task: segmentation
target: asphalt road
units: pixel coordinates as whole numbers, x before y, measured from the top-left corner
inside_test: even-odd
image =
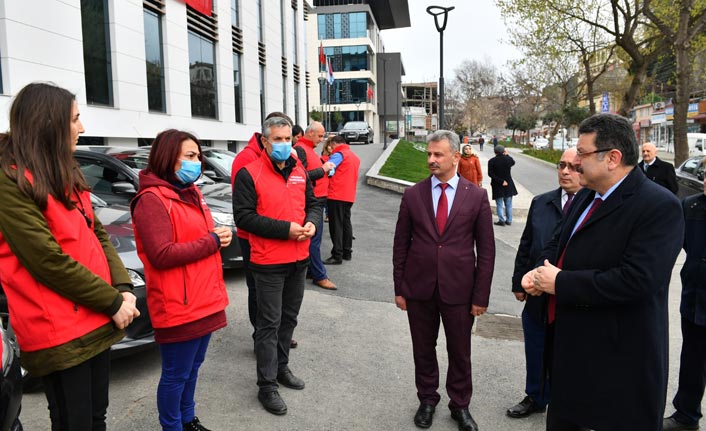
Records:
[[[291,353],[290,367],[308,383],[304,391],[280,390],[289,407],[289,413],[282,417],[273,416],[262,409],[256,398],[255,361],[246,308],[246,289],[241,271],[226,271],[225,277],[231,303],[227,310],[229,326],[214,333],[199,380],[196,411],[205,426],[214,430],[415,430],[412,418],[418,402],[415,395],[411,344],[406,316],[394,306],[391,273],[391,247],[400,195],[365,185],[364,173],[382,152],[382,144],[353,147],[362,160],[358,199],[353,207],[354,245],[353,261],[329,268],[329,276],[340,288],[336,292],[325,291],[308,283],[295,337],[301,345]],[[508,337],[504,325],[492,335],[474,335],[472,352],[474,388],[471,411],[483,431],[538,431],[544,429],[544,414],[517,421],[507,418],[504,411],[523,397],[524,375],[523,344]],[[160,374],[159,350],[154,349],[113,361],[108,430],[159,430],[156,405],[156,389]],[[496,265],[489,314],[518,316],[522,308],[509,291],[515,252],[524,224],[519,218],[511,227],[496,228]],[[556,170],[548,164],[512,154],[518,163],[513,172],[515,179],[535,194],[555,187]],[[670,399],[674,394],[681,340],[678,325],[679,263],[673,275],[673,291],[671,296]],[[44,394],[40,393],[25,394],[21,418],[27,430],[50,430]],[[457,430],[444,407],[448,399],[443,390],[446,360],[444,335],[438,341],[442,397],[432,429],[439,431]],[[329,256],[330,242],[326,230],[322,250],[323,259]],[[482,316],[478,322],[479,327],[493,326],[493,316]],[[517,328],[517,319],[509,317],[509,327]],[[491,154],[487,147],[484,157]]]

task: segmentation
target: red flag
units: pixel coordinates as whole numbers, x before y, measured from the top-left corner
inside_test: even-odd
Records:
[[[213,0],[184,0],[187,5],[191,7],[198,12],[209,17],[212,16]]]
[[[320,45],[319,56],[319,61],[320,65],[324,65],[326,61],[326,57],[325,56],[322,41]]]
[[[368,83],[367,96],[369,101],[373,99],[373,95],[374,95],[373,91],[369,84]]]

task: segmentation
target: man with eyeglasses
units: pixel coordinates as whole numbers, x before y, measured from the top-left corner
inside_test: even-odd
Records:
[[[596,114],[580,124],[575,164],[584,188],[578,192],[561,228],[543,251],[544,263],[523,276],[521,285],[529,295],[549,295],[548,321],[553,327],[553,343],[547,342],[552,395],[547,418],[547,431],[593,430],[610,431],[627,430],[660,431],[665,406],[668,370],[668,290],[672,270],[683,241],[684,222],[680,203],[672,193],[648,179],[637,167],[639,148],[631,125],[625,118],[611,114]]]
[[[525,346],[526,374],[525,392],[526,396],[521,402],[507,410],[506,415],[513,418],[523,418],[538,412],[544,412],[549,401],[550,390],[543,365],[544,361],[543,357],[546,331],[545,321],[546,319],[547,295],[537,296],[527,295],[521,285],[521,280],[524,275],[536,266],[545,245],[549,242],[563,215],[567,213],[575,195],[581,187],[579,180],[579,175],[573,162],[576,155],[576,148],[570,148],[563,153],[557,167],[559,188],[534,197],[530,206],[526,224],[520,242],[515,260],[515,267],[512,279],[512,290],[517,300],[526,302],[522,314],[522,322]]]

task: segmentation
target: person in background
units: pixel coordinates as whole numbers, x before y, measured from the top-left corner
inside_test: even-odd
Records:
[[[301,126],[295,124],[292,128],[292,145],[296,145],[299,139],[304,136],[304,131]]]
[[[329,171],[328,213],[329,217],[329,228],[332,245],[331,256],[323,263],[328,264],[341,264],[343,260],[352,260],[352,248],[353,234],[351,218],[351,209],[355,201],[360,163],[360,159],[350,148],[343,136],[337,135],[330,138],[333,150],[329,161],[336,166]]]
[[[250,267],[257,291],[257,318],[255,336],[255,349],[257,364],[258,399],[267,412],[278,415],[287,414],[287,406],[278,391],[278,383],[295,390],[302,390],[305,386],[304,381],[293,374],[289,367],[290,340],[297,323],[297,319],[303,298],[306,272],[309,262],[309,243],[320,223],[321,212],[317,210],[317,203],[311,182],[302,164],[292,155],[291,136],[291,123],[283,117],[272,117],[263,123],[261,141],[265,149],[260,157],[237,172],[233,195],[234,217],[237,227],[250,232]]]
[[[670,163],[662,160],[656,156],[657,152],[655,145],[651,143],[644,143],[642,147],[642,161],[638,162],[638,167],[642,170],[649,179],[666,188],[676,195],[678,191],[678,187],[675,170],[674,166]]]
[[[478,140],[480,151],[483,151],[484,141],[485,143],[484,137],[481,135]]]
[[[139,192],[130,204],[138,255],[144,264],[147,289],[147,301],[155,337],[160,349],[162,364],[162,372],[157,391],[157,403],[160,423],[164,431],[207,431],[195,414],[194,397],[199,369],[204,361],[211,334],[227,324],[225,309],[228,303],[219,250],[229,245],[232,239],[232,230],[227,227],[215,227],[211,213],[199,189],[194,183],[201,175],[203,158],[199,141],[193,134],[172,129],[160,133],[152,144],[147,166],[140,174]]]
[[[496,135],[493,135],[492,142],[493,147],[495,148],[498,144],[498,140]]]
[[[624,430],[661,431],[666,399],[668,368],[668,295],[671,272],[684,239],[684,222],[680,202],[672,193],[646,178],[637,166],[639,149],[631,124],[626,118],[612,114],[596,114],[581,122],[574,161],[583,188],[577,193],[559,231],[543,250],[544,263],[523,276],[521,285],[529,295],[548,295],[548,311],[547,356],[552,395],[547,415],[547,430]]]
[[[685,231],[683,247],[686,253],[686,258],[680,274],[682,285],[680,310],[681,316],[682,346],[681,352],[678,388],[673,400],[673,405],[676,410],[673,414],[663,420],[663,431],[695,430],[699,429],[699,421],[702,416],[701,404],[706,386],[706,222],[706,180],[704,180],[704,192],[684,199],[682,205],[685,222]]]
[[[496,203],[496,208],[498,221],[494,224],[500,226],[511,225],[512,221],[512,197],[518,193],[511,175],[511,168],[515,163],[514,159],[507,153],[502,145],[496,145],[494,149],[495,156],[488,161],[488,175],[491,179],[492,198]]]
[[[323,213],[323,208],[326,204],[329,185],[328,173],[335,165],[331,162],[322,163],[321,159],[314,151],[317,145],[323,141],[325,133],[323,125],[319,122],[314,121],[307,127],[305,135],[293,146],[304,152],[304,157],[300,157],[308,174],[314,188],[314,195],[319,203],[318,208]],[[316,226],[316,233],[310,241],[310,263],[308,271],[315,285],[328,290],[337,290],[336,286],[328,277],[326,268],[322,261],[320,248],[323,234],[323,215],[319,218],[322,223]]]
[[[482,171],[479,158],[472,149],[471,145],[464,145],[458,167],[458,174],[460,175],[478,187],[482,187]]]
[[[439,371],[436,350],[439,327],[443,320],[449,359],[446,386],[452,418],[457,422],[459,431],[478,431],[478,426],[468,410],[473,390],[471,370],[471,330],[475,318],[483,314],[488,306],[495,259],[495,243],[492,224],[492,216],[486,192],[456,174],[456,168],[460,158],[458,136],[451,131],[439,130],[429,136],[427,154],[430,177],[407,189],[402,197],[394,236],[393,257],[393,275],[396,306],[407,313],[412,341],[417,395],[420,403],[414,418],[415,425],[421,428],[430,428],[436,405],[440,402],[439,387]]]
[[[243,270],[248,291],[248,312],[249,320],[253,328],[252,338],[255,339],[255,334],[257,310],[257,296],[254,279],[249,268],[250,252],[249,233],[242,228],[238,228],[236,234],[241,250],[243,261]],[[264,149],[261,140],[262,136],[260,132],[255,132],[244,149],[238,152],[233,162],[231,172],[231,184],[234,189],[235,185],[235,180],[237,172],[243,167],[252,162],[259,159]],[[285,118],[292,124],[291,120],[285,113],[275,111],[268,114],[266,119],[277,117]],[[296,340],[292,339],[291,344],[291,348],[295,348],[299,345]]]
[[[32,376],[42,378],[53,430],[69,431],[104,430],[109,397],[110,347],[125,336],[124,328],[139,316],[131,280],[100,221],[93,212],[89,187],[73,157],[79,137],[84,131],[75,97],[69,91],[49,83],[31,83],[18,92],[10,107],[10,131],[0,136],[0,273],[13,327],[21,352],[21,364]]]
[[[526,224],[517,251],[512,279],[512,291],[518,301],[526,301],[522,313],[522,323],[524,339],[526,368],[525,397],[521,402],[507,410],[506,414],[513,418],[522,418],[545,410],[550,398],[550,389],[544,367],[544,357],[547,304],[547,295],[537,296],[527,295],[521,285],[521,280],[525,273],[533,269],[540,258],[544,246],[549,242],[563,215],[567,213],[575,195],[581,187],[579,180],[579,175],[573,162],[577,151],[572,148],[564,152],[557,167],[559,188],[534,197],[530,206]]]

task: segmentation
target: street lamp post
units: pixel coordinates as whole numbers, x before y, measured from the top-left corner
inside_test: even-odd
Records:
[[[444,87],[443,64],[443,31],[445,30],[447,22],[447,15],[449,11],[455,9],[455,7],[429,6],[426,10],[430,15],[434,16],[435,24],[436,28],[440,35],[440,65],[439,88],[439,104],[438,111],[439,115],[438,124],[439,124],[438,129],[444,129]],[[441,24],[439,17],[443,15],[443,21]]]

